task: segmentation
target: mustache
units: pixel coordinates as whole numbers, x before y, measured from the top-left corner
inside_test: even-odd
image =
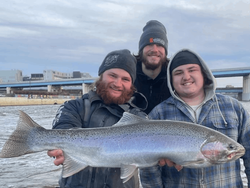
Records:
[[[120,88],[122,87],[118,87],[114,84],[108,84],[108,88],[109,87],[115,90],[120,91],[124,91],[126,89],[124,87]]]
[[[155,51],[151,51],[147,53],[147,55],[152,56],[161,56],[163,55],[159,52]]]

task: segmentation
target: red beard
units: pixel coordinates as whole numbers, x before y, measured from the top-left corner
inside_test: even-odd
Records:
[[[129,100],[132,96],[135,90],[135,87],[132,85],[130,89],[131,90],[126,90],[123,86],[123,91],[120,97],[115,98],[109,94],[108,88],[110,87],[111,83],[107,84],[101,80],[103,79],[101,77],[96,83],[96,90],[97,94],[101,97],[104,103],[108,105],[113,104],[123,104],[129,101]]]

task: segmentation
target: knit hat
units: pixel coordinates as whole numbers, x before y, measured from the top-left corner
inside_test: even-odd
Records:
[[[139,51],[140,51],[146,46],[152,44],[158,44],[164,47],[166,55],[168,54],[168,43],[166,30],[163,24],[156,20],[152,20],[147,22],[143,29],[143,32],[140,39],[139,44]]]
[[[110,52],[105,58],[99,68],[98,74],[99,76],[104,72],[109,69],[115,68],[119,68],[124,70],[128,72],[130,75],[132,79],[133,84],[136,78],[136,60],[134,56],[132,55],[131,54],[129,50],[125,49],[122,50],[119,50]]]
[[[182,65],[191,64],[197,64],[201,66],[201,65],[200,61],[197,56],[192,53],[188,51],[183,51],[179,52],[176,56],[175,54],[174,58],[171,63],[170,68],[170,74],[172,74],[172,71],[176,68]]]

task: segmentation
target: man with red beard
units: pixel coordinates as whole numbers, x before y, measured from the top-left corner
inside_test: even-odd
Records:
[[[144,112],[148,114],[153,108],[161,102],[170,97],[170,93],[167,84],[167,76],[166,72],[169,59],[167,58],[168,50],[168,42],[166,34],[166,30],[163,24],[156,20],[148,21],[143,29],[143,32],[140,38],[139,45],[139,53],[135,56],[137,59],[137,69],[135,85],[137,91],[142,93],[147,99],[148,103],[148,107]]]
[[[105,58],[99,69],[98,73],[100,77],[98,81],[95,84],[95,89],[85,94],[79,99],[69,101],[63,104],[59,109],[53,123],[53,129],[87,128],[93,128],[111,126],[118,122],[122,115],[125,111],[142,117],[146,117],[146,114],[139,109],[146,109],[147,102],[144,96],[139,93],[135,93],[135,88],[133,85],[136,75],[136,61],[135,56],[131,55],[130,51],[125,49],[126,50],[121,50],[110,52]],[[67,178],[62,178],[58,181],[61,188],[98,188],[102,187],[113,188],[134,188],[139,187],[139,181],[138,176],[132,177],[129,181],[124,184],[120,178],[120,168],[100,168],[88,167],[83,170]],[[48,152],[49,157],[56,157],[54,164],[58,165],[63,163],[64,159],[62,150],[53,150]]]

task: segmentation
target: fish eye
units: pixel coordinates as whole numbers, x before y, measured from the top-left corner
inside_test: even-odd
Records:
[[[228,149],[233,150],[235,148],[233,144],[229,144],[229,145]]]

